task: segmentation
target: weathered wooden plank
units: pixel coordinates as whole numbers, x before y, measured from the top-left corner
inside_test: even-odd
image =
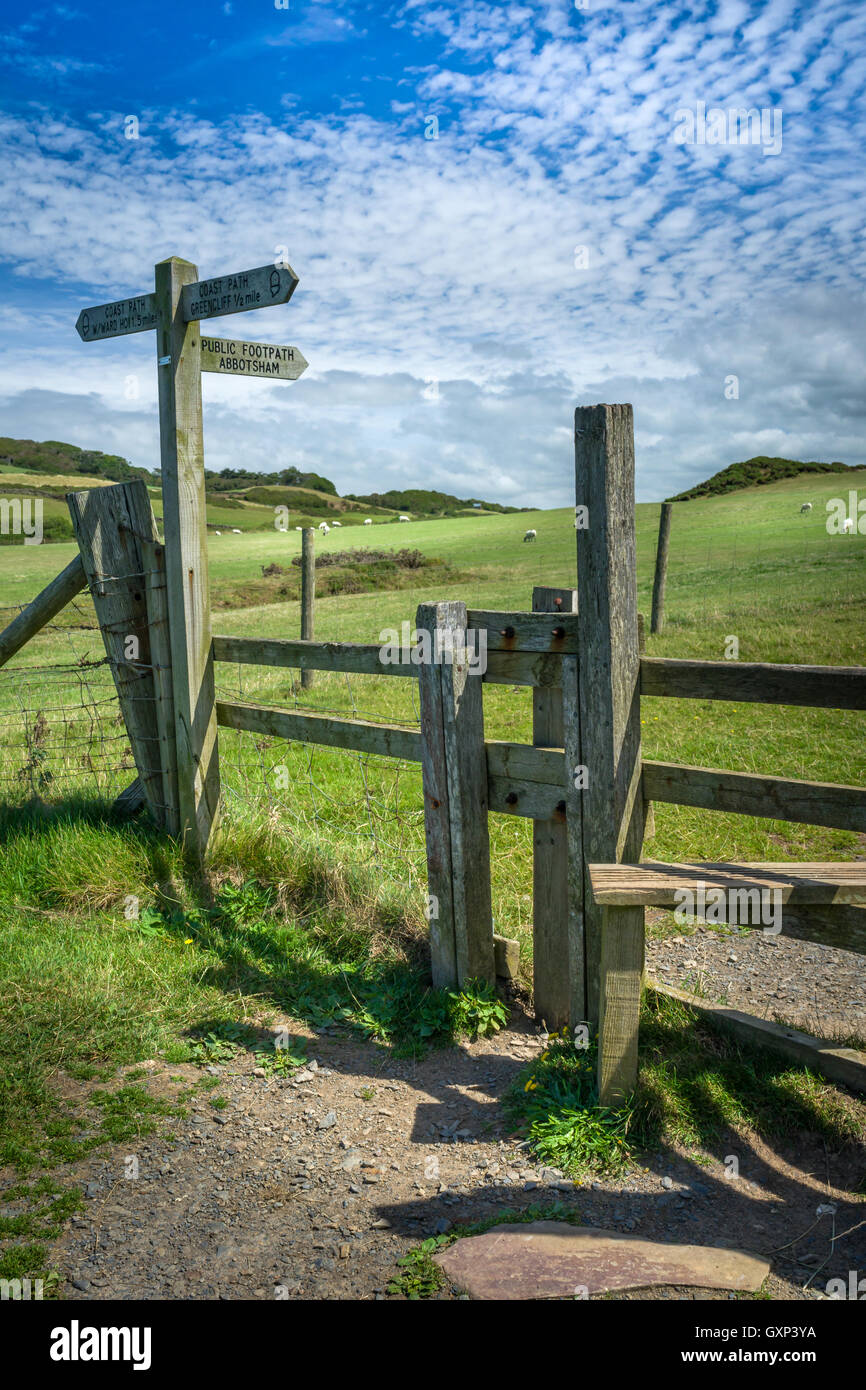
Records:
[[[572,1027],[588,1019],[584,890],[585,869],[584,860],[584,830],[583,825],[585,785],[581,763],[580,699],[577,656],[563,657],[563,681],[562,694],[565,749],[564,754],[564,779],[566,824],[568,917],[570,988],[570,1023]]]
[[[724,915],[746,929],[769,929],[791,938],[810,941],[858,953],[866,953],[866,863],[789,864],[660,864],[645,862],[638,865],[591,865],[590,876],[596,901],[603,904],[648,905],[673,909],[679,906],[677,891],[687,890],[692,894],[696,917],[706,917],[708,907],[714,921],[723,914],[715,905],[717,887],[725,892]],[[778,892],[778,898],[759,895],[763,892]]]
[[[419,667],[410,661],[406,663],[383,662],[380,657],[380,644],[294,641],[285,639],[254,639],[215,634],[213,638],[213,660],[248,664],[392,676],[417,679]],[[488,669],[480,678],[487,683],[552,687],[562,685],[562,657],[557,654],[493,651],[488,654]]]
[[[200,356],[200,331],[197,324],[184,319],[204,317],[204,312],[181,312],[184,293],[205,294],[196,283],[197,268],[189,262],[172,257],[155,267],[155,288],[159,318],[157,340],[163,515],[177,760],[180,831],[186,851],[195,860],[203,863],[219,812],[219,771],[210,616],[202,427]]]
[[[495,813],[510,814],[525,818],[548,820],[558,816],[566,819],[566,804],[563,789],[551,785],[488,775],[488,810]]]
[[[556,1032],[571,1021],[571,995],[574,967],[571,957],[569,923],[569,865],[567,816],[555,815],[548,819],[536,819],[533,829],[533,999],[535,1018]],[[536,688],[533,693],[533,744],[536,749],[564,747],[563,692],[561,688]],[[533,591],[533,611],[555,615],[558,628],[564,635],[565,627],[561,622],[561,614],[575,615],[577,610],[576,590],[536,586]],[[557,755],[561,776],[560,789],[565,797],[564,758]],[[583,975],[583,960],[579,972]]]
[[[753,1016],[727,1006],[711,1003],[703,998],[651,980],[646,987],[657,995],[683,1003],[715,1025],[733,1033],[738,1039],[752,1046],[768,1049],[788,1057],[816,1073],[859,1092],[866,1092],[866,1053],[821,1040],[791,1027]]]
[[[145,590],[145,568],[140,539],[156,539],[156,528],[145,483],[136,481],[66,495],[80,554],[115,684],[137,771],[154,818],[161,822],[162,783]]]
[[[586,507],[587,526],[576,530],[579,604],[578,655],[580,762],[586,769],[586,787],[582,794],[584,863],[638,860],[643,837],[643,799],[640,781],[641,755],[634,507],[634,456],[632,407],[628,404],[579,407],[575,413],[576,498],[579,507]],[[588,1018],[594,1023],[599,1017],[599,979],[601,964],[601,909],[592,899],[589,882],[585,874],[583,892]]]
[[[158,821],[171,836],[178,836],[180,829],[176,744],[165,557],[164,546],[141,537],[140,541],[145,572],[145,590],[154,692],[156,720],[159,740],[159,759],[162,783],[162,804]]]
[[[857,787],[813,782],[650,761],[643,762],[643,786],[646,799],[721,811],[866,832],[866,790]],[[593,854],[593,862],[611,862],[612,856],[602,859]]]
[[[87,577],[79,554],[34,598],[0,634],[0,667],[4,664],[63,609],[77,594],[87,587]]]
[[[317,714],[303,714],[241,702],[217,701],[216,718],[219,725],[289,740],[357,751],[379,756],[398,758],[416,762],[421,761],[421,737],[418,732],[396,726],[367,723],[359,720],[345,720]]]
[[[213,656],[215,661],[279,667],[381,675],[399,675],[417,677],[417,666],[390,665],[380,661],[378,644],[323,642],[309,642],[291,639],[255,639],[213,634]]]
[[[641,661],[641,695],[646,696],[770,703],[839,709],[866,709],[866,667],[831,667],[722,661],[681,660],[643,657]]]
[[[418,668],[421,754],[428,886],[428,917],[430,925],[431,969],[434,988],[454,988],[458,982],[458,971],[448,778],[444,718],[444,692],[437,668],[430,662]],[[419,605],[415,625],[432,633],[448,620],[448,612],[440,604]]]
[[[651,633],[661,632],[664,627],[664,605],[670,534],[673,504],[665,501],[661,506],[651,613]]]
[[[604,907],[601,964],[600,1027],[598,1057],[598,1082],[599,1104],[613,1107],[621,1103],[634,1089],[637,1080],[639,1015],[644,963],[644,909],[640,907]]]
[[[493,939],[494,943],[495,969],[498,978],[513,979],[517,977],[519,972],[520,953],[519,940],[504,937],[500,934],[494,933]]]
[[[866,862],[810,863],[726,863],[704,862],[665,863],[647,861],[637,864],[591,864],[588,869],[596,902],[613,905],[649,905],[672,908],[677,902],[677,893],[685,889],[696,893],[698,884],[727,891],[747,887],[780,892],[782,902],[813,904],[866,904]]]
[[[305,528],[302,533],[301,578],[301,640],[312,641],[314,637],[315,583],[315,532],[313,528]],[[312,687],[314,679],[312,668],[306,667],[301,670],[301,687],[307,689]]]
[[[470,628],[486,630],[487,651],[552,653],[561,655],[568,654],[574,655],[577,651],[577,626],[576,613],[571,610],[553,608],[549,613],[541,611],[526,611],[468,610],[467,617]]]
[[[112,804],[112,814],[124,819],[130,819],[137,815],[148,803],[140,777],[136,777],[129,786],[117,796]]]
[[[522,782],[541,783],[557,789],[559,797],[565,796],[565,758],[562,750],[558,748],[538,748],[528,745],[501,741],[489,740],[485,742],[488,775]]]
[[[424,662],[419,669],[419,693],[422,703],[431,684],[438,678],[441,694],[441,740],[434,730],[434,756],[443,756],[446,778],[455,961],[458,985],[473,979],[495,980],[488,826],[487,770],[484,743],[481,681],[472,671],[466,644],[455,637],[453,660]],[[447,630],[465,634],[468,624],[466,606],[458,601],[419,606],[416,622],[419,631]],[[438,814],[434,821],[436,837],[440,834]],[[436,773],[436,783],[441,787],[441,774]],[[422,735],[426,730],[422,713]],[[438,860],[433,869],[438,873]]]

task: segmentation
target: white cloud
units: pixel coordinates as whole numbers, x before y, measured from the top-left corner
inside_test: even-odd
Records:
[[[124,141],[121,112],[78,128],[54,112],[37,118],[5,117],[0,126],[6,177],[0,199],[0,255],[41,293],[38,319],[3,349],[7,432],[44,433],[46,401],[32,392],[33,380],[63,380],[64,397],[50,393],[51,434],[64,438],[61,400],[83,403],[68,411],[69,429],[91,430],[86,442],[155,463],[153,347],[149,336],[83,346],[71,331],[81,305],[150,288],[153,262],[172,252],[195,260],[205,275],[262,264],[286,243],[302,283],[288,310],[233,319],[220,333],[295,343],[312,365],[294,386],[207,381],[207,464],[304,462],[355,492],[398,480],[472,493],[564,504],[570,500],[572,463],[565,431],[576,402],[627,398],[636,404],[642,496],[663,496],[738,458],[764,450],[865,462],[858,393],[863,367],[862,332],[852,308],[852,286],[864,266],[862,188],[856,169],[866,124],[858,111],[866,60],[833,61],[840,27],[851,52],[863,17],[825,0],[793,23],[787,0],[772,0],[759,23],[739,0],[671,29],[669,11],[634,0],[625,23],[619,6],[576,12],[567,5],[407,5],[400,22],[445,45],[442,62],[415,74],[387,119],[347,109],[334,117],[247,115],[217,124],[188,113],[143,113],[140,141]],[[768,159],[755,147],[675,146],[671,139],[676,110],[699,99],[710,105],[783,105],[783,153]],[[123,381],[134,370],[148,383],[139,406],[122,398]],[[322,5],[312,17],[335,35],[344,16]],[[424,140],[424,116],[439,113],[440,139]],[[727,374],[740,377],[740,400],[723,398]],[[438,406],[422,395],[431,378],[440,381]],[[588,268],[575,265],[575,247],[587,247]],[[820,116],[808,112],[814,92],[822,92]]]

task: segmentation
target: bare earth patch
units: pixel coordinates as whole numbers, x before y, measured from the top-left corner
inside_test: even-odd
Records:
[[[829,1154],[820,1140],[807,1135],[783,1149],[742,1134],[732,1135],[712,1154],[675,1148],[647,1156],[621,1180],[572,1183],[556,1170],[534,1167],[522,1146],[506,1133],[499,1101],[518,1072],[544,1045],[534,1023],[516,1008],[509,1028],[492,1038],[430,1054],[420,1062],[397,1060],[375,1045],[290,1024],[293,1034],[311,1038],[306,1080],[258,1075],[255,1056],[210,1069],[219,1084],[212,1092],[196,1094],[187,1119],[170,1121],[174,1142],[163,1132],[113,1152],[93,1155],[66,1176],[85,1185],[86,1210],[72,1220],[48,1257],[66,1281],[63,1294],[70,1299],[369,1299],[385,1297],[397,1260],[426,1236],[539,1205],[577,1213],[585,1224],[670,1242],[737,1247],[770,1257],[772,1271],[764,1292],[777,1299],[821,1298],[827,1279],[866,1266],[866,1225],[832,1244],[829,1239],[866,1220],[866,1204],[853,1190],[862,1173],[862,1154]],[[150,1064],[146,1084],[164,1097],[187,1086],[199,1068]],[[728,1299],[726,1291],[669,1288],[620,1294],[625,1298]],[[724,1157],[733,1152],[739,1156],[740,1178],[726,1178]],[[131,1156],[138,1160],[138,1178],[125,1177]],[[835,1215],[816,1216],[817,1206],[834,1204]]]

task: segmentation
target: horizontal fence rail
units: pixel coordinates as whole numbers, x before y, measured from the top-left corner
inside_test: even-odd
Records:
[[[650,761],[642,763],[643,794],[646,800],[692,806],[706,809],[863,832],[866,828],[866,790],[857,787],[813,782]]]
[[[840,709],[866,709],[866,667],[824,667],[799,665],[687,660],[642,657],[640,695],[739,702],[754,702]]]
[[[381,645],[281,639],[254,639],[220,635],[213,635],[213,660],[220,662],[360,674],[418,678],[418,665],[411,661],[383,662],[380,655]],[[562,683],[562,653],[488,647],[487,668],[481,678],[486,683],[533,687],[559,687]]]
[[[277,738],[420,763],[423,757],[420,732],[393,725],[378,724],[314,714],[304,714],[253,704],[218,700],[216,704],[217,722],[220,726]],[[563,752],[553,749],[535,749],[531,746],[497,741],[485,741],[490,809],[495,812],[533,818],[547,818],[565,814]]]

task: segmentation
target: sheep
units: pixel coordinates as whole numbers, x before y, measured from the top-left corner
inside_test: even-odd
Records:
[[[398,519],[400,523],[405,522],[409,522],[410,518],[405,515],[400,515]]]
[[[368,518],[364,520],[363,525],[368,526],[368,525],[372,525],[372,518]]]
[[[302,532],[303,528],[299,526],[295,527],[296,532]]]
[[[849,534],[853,532],[854,526],[853,519],[849,517],[844,520],[842,529],[844,534],[845,533]]]
[[[525,533],[523,539],[524,542],[531,541],[535,541],[537,538],[537,533],[536,529],[528,529]]]
[[[232,528],[232,534],[236,534],[238,535],[242,534],[242,532],[240,528]]]
[[[221,531],[217,530],[213,533],[217,536],[221,536]]]
[[[329,533],[330,527],[326,521],[322,521],[318,527],[319,531],[324,535]]]
[[[812,502],[806,502],[801,505],[800,512],[802,514],[808,512],[812,510]]]
[[[333,527],[340,528],[342,524],[338,521],[334,520],[331,524]]]

